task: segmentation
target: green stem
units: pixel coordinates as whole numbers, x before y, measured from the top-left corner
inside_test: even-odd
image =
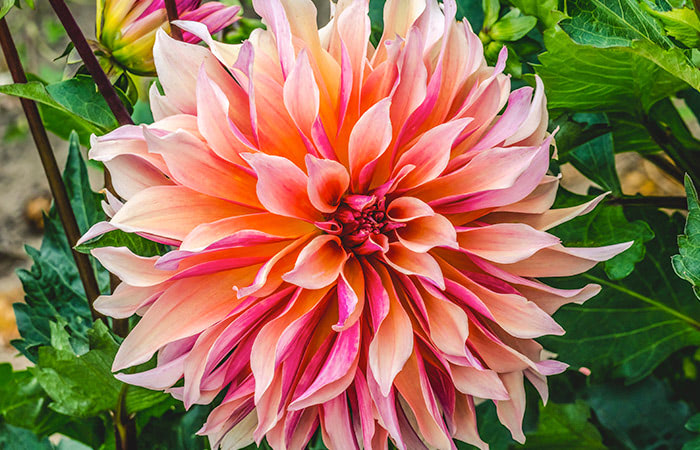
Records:
[[[596,283],[609,287],[653,306],[661,310],[686,322],[695,328],[700,329],[700,323],[692,318],[685,315],[657,301],[631,290],[623,286],[618,285],[607,280],[586,273],[582,276]]]
[[[135,424],[133,418],[129,418],[126,408],[126,396],[130,385],[123,383],[119,393],[117,407],[114,413],[114,420],[116,444],[116,448],[122,450],[136,450],[137,448]]]
[[[632,196],[628,197],[612,197],[606,203],[610,205],[635,206],[653,206],[657,208],[665,208],[672,209],[687,210],[687,201],[685,197],[679,196]]]

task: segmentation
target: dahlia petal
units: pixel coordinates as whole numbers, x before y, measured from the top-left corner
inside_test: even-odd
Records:
[[[536,88],[535,93],[525,119],[516,132],[506,139],[504,145],[508,146],[513,145],[533,145],[542,140],[546,131],[548,124],[548,116],[546,98],[544,95],[544,86],[540,77],[535,75]]]
[[[196,82],[200,68],[204,64],[208,65],[212,63],[209,51],[202,47],[182,42],[172,38],[163,30],[159,29],[156,34],[155,44],[153,48],[154,60],[160,83],[171,105],[186,114],[196,114]]]
[[[384,25],[382,37],[378,46],[373,62],[376,64],[381,57],[381,51],[384,41],[392,39],[396,36],[406,36],[410,27],[423,12],[427,6],[425,0],[389,0],[384,4],[383,15],[383,21]]]
[[[240,141],[230,125],[232,121],[228,117],[230,104],[221,88],[209,78],[203,66],[199,73],[196,90],[197,102],[197,119],[198,127],[207,143],[218,156],[232,163],[242,165],[244,161],[239,154],[243,151],[249,151],[248,146]]]
[[[456,388],[462,393],[481,398],[497,400],[506,400],[510,399],[508,392],[503,383],[496,372],[486,369],[479,369],[471,367],[453,365],[451,369]]]
[[[247,153],[241,155],[251,166],[258,176],[256,191],[259,200],[269,212],[280,215],[315,222],[322,218],[311,203],[307,191],[308,178],[301,169],[285,158],[258,153]]]
[[[387,394],[383,394],[378,382],[369,365],[367,375],[367,383],[372,400],[376,408],[377,413],[379,417],[379,422],[392,438],[396,447],[400,450],[406,450],[400,430],[396,407],[395,392],[392,387]],[[375,433],[375,437],[382,437],[376,435]]]
[[[526,86],[511,93],[506,110],[496,123],[481,139],[470,151],[476,152],[493,147],[504,142],[506,138],[510,136],[514,129],[517,130],[527,118],[527,112],[530,107],[530,100],[532,97],[533,88]]]
[[[302,49],[298,56],[291,72],[284,83],[283,96],[284,104],[299,130],[306,136],[311,136],[311,129],[319,114],[320,102],[320,94],[318,86],[314,78],[314,74],[310,64],[308,55],[306,49]]]
[[[320,416],[324,442],[331,448],[355,449],[360,450],[351,424],[346,393],[342,394],[323,404],[322,408],[322,412]]]
[[[246,246],[297,238],[304,235],[315,231],[314,225],[307,222],[287,218],[275,214],[265,213],[257,213],[229,217],[208,223],[203,223],[192,230],[184,239],[180,248],[183,251],[197,252],[206,249]]]
[[[327,286],[336,281],[347,258],[347,256],[338,237],[330,235],[322,235],[313,239],[299,254],[293,270],[287,273],[282,277],[285,281],[307,289],[319,289]]]
[[[237,59],[241,44],[227,44],[217,41],[212,38],[211,33],[206,25],[196,21],[180,20],[171,22],[175,25],[206,43],[212,53],[225,67],[232,67]]]
[[[538,230],[545,231],[581,215],[587,214],[595,209],[602,199],[609,194],[605,193],[583,204],[574,207],[554,209],[548,210],[540,214],[529,214],[501,212],[492,213],[488,219],[490,221],[501,222],[524,223]]]
[[[240,284],[242,279],[252,275],[244,269],[233,270],[209,275],[205,284],[198,278],[188,278],[176,281],[170,286],[150,308],[120,346],[113,363],[112,370],[116,371],[148,361],[156,350],[168,343],[200,332],[227,315],[235,306],[237,300],[234,292],[229,288],[233,285]]]
[[[203,142],[184,131],[177,131],[172,134],[160,137],[144,128],[144,136],[151,152],[162,155],[168,167],[173,178],[181,184],[189,187],[198,192],[255,208],[262,208],[255,194],[256,179],[241,167],[227,162],[210,151]]]
[[[111,178],[114,189],[122,198],[127,199],[131,198],[139,192],[153,186],[171,185],[174,183],[168,178],[157,168],[142,158],[130,155],[117,156],[104,164],[113,176]]]
[[[595,266],[598,262],[607,260],[629,248],[633,242],[612,245],[592,248],[567,248],[557,245],[540,250],[528,259],[504,266],[510,272],[517,275],[527,277],[549,277],[572,276],[586,271]]]
[[[132,286],[126,283],[120,283],[111,295],[102,295],[97,298],[93,305],[96,311],[108,316],[118,319],[123,319],[131,316],[144,306],[152,302],[165,288],[163,285],[156,285],[145,288],[138,286]]]
[[[360,335],[360,327],[358,322],[356,324],[338,334],[334,344],[321,370],[309,388],[298,397],[294,399],[289,406],[290,410],[302,409],[315,404],[324,404],[344,392],[355,377],[355,368],[359,357]]]
[[[489,446],[481,439],[477,428],[476,413],[472,397],[468,396],[464,396],[456,395],[455,415],[455,425],[454,438],[475,446],[481,450],[488,450]]]
[[[127,247],[99,247],[91,250],[91,254],[108,270],[113,273],[126,283],[135,287],[147,287],[156,285],[168,279],[172,274],[172,272],[159,270],[154,268],[154,264],[158,257],[142,257],[134,254]]]
[[[430,338],[438,349],[447,354],[466,357],[466,343],[469,333],[468,317],[460,307],[443,297],[433,296],[428,294],[423,296],[427,314],[429,326]]]
[[[258,425],[258,418],[255,410],[249,414],[226,433],[221,442],[221,447],[228,449],[242,449],[254,443],[254,431]]]
[[[525,442],[525,436],[522,430],[522,422],[525,410],[525,393],[522,372],[513,372],[499,375],[509,393],[510,400],[501,400],[496,402],[498,418],[509,430],[513,439],[522,444]]]
[[[292,37],[289,23],[284,8],[279,0],[253,0],[253,6],[255,10],[264,20],[274,34],[282,70],[285,77],[292,71],[292,66],[294,62],[294,49],[292,43]]]
[[[333,329],[338,332],[342,331],[353,325],[359,319],[363,309],[365,292],[365,278],[360,264],[356,258],[351,257],[346,261],[338,283],[337,291],[338,295],[338,303],[339,315],[337,324],[333,325]]]
[[[116,213],[111,222],[114,226],[127,232],[143,232],[180,241],[199,224],[213,222],[228,217],[253,212],[253,210],[219,199],[203,195],[183,186],[159,186],[149,188],[139,193],[132,198]]]
[[[516,213],[539,214],[544,213],[550,209],[554,203],[558,189],[560,177],[545,175],[540,181],[537,187],[525,198],[515,203],[496,208],[496,213],[505,212]]]
[[[362,432],[363,448],[373,448],[372,443],[372,439],[375,433],[375,421],[372,400],[370,396],[369,388],[361,371],[356,371],[354,385],[357,398],[357,412],[360,417],[360,423]]]
[[[391,281],[386,273],[378,271],[389,296],[389,310],[379,326],[369,346],[368,355],[368,363],[375,377],[383,396],[387,396],[391,390],[395,378],[411,355],[413,347],[413,329],[408,315],[396,297]]]
[[[392,130],[390,118],[391,99],[384,99],[377,103],[363,114],[352,129],[348,146],[349,167],[353,185],[358,187],[367,183],[371,178],[375,162],[386,150],[392,140]]]
[[[345,168],[339,163],[335,161],[319,159],[311,155],[306,155],[306,165],[309,176],[308,181],[308,192],[311,203],[320,211],[326,213],[331,213],[335,211],[341,200],[349,185],[349,176]]]
[[[438,177],[447,167],[450,157],[450,152],[454,141],[471,119],[461,119],[439,125],[422,135],[418,142],[400,156],[394,168],[394,176],[406,165],[412,165],[416,167],[404,177],[398,185],[398,189],[410,189],[421,185]]]
[[[123,373],[115,374],[115,378],[125,383],[153,390],[164,390],[174,385],[183,375],[183,364],[187,354],[184,354],[164,364],[160,364],[154,368],[146,371],[132,374]]]
[[[364,81],[364,72],[366,61],[371,26],[369,18],[367,14],[368,8],[368,3],[361,1],[349,3],[343,10],[338,12],[337,29],[339,37],[346,49],[353,75],[352,80],[352,92],[349,105],[352,109],[359,108],[360,102],[359,93]]]
[[[426,253],[417,253],[408,249],[399,243],[391,243],[388,250],[384,255],[385,261],[392,267],[398,271],[407,275],[416,275],[424,277],[429,280],[442,289],[446,288],[442,272],[438,264],[432,256]]]
[[[512,264],[530,257],[543,248],[551,247],[560,243],[558,238],[550,234],[536,230],[527,225],[518,223],[500,223],[492,225],[476,228],[460,229],[457,238],[460,248],[487,260],[504,264]]]
[[[441,215],[435,215],[433,216],[417,218],[407,223],[406,226],[397,230],[397,235],[401,243],[409,250],[419,253],[424,253],[435,247],[445,247],[455,249],[459,248],[457,237],[457,233],[454,227],[448,219]]]
[[[387,215],[392,221],[401,222],[408,222],[418,218],[432,216],[435,214],[432,208],[427,204],[421,200],[413,197],[399,197],[391,202],[387,208]]]

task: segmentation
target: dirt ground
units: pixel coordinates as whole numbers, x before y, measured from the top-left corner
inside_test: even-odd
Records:
[[[0,362],[10,361],[17,367],[27,366],[28,362],[15,356],[17,352],[9,345],[10,340],[18,336],[11,304],[22,300],[23,296],[21,286],[15,274],[15,269],[29,267],[29,261],[23,249],[24,245],[39,246],[42,234],[30,216],[36,217],[38,209],[47,202],[49,190],[36,151],[28,134],[19,103],[17,99],[0,94]],[[67,42],[61,36],[60,25],[54,20],[47,2],[37,2],[37,11],[25,10],[12,12],[9,18],[10,26],[18,43],[24,43],[20,49],[23,55],[25,66],[46,79],[59,80],[62,70],[62,61],[52,62],[61,53]],[[662,173],[651,164],[632,154],[618,155],[618,167],[626,194],[641,193],[647,195],[684,195],[680,185]],[[70,2],[71,9],[76,13],[86,32],[91,29],[94,18],[94,3],[88,0]],[[583,193],[587,188],[587,181],[571,167],[564,167],[563,185],[573,191]],[[53,146],[59,165],[63,165],[67,151],[66,143],[52,136]],[[11,79],[3,61],[0,57],[0,84],[10,83]]]

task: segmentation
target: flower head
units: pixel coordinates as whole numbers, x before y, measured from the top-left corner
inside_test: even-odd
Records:
[[[175,247],[163,257],[138,257],[125,248],[95,248],[94,255],[123,281],[114,293],[97,300],[96,309],[113,317],[143,316],[117,352],[114,371],[143,363],[157,353],[157,367],[143,373],[117,375],[126,382],[169,392],[189,406],[223,398],[202,429],[214,447],[239,448],[265,437],[274,449],[302,449],[320,425],[325,444],[332,449],[384,448],[389,437],[398,448],[453,448],[453,437],[485,448],[476,430],[474,398],[495,401],[499,417],[517,440],[523,441],[524,377],[547,397],[546,376],[562,372],[567,365],[551,359],[533,337],[565,333],[550,315],[564,303],[582,302],[600,290],[595,284],[572,290],[554,289],[537,278],[578,274],[626,249],[628,244],[597,248],[565,248],[547,229],[592,209],[599,199],[577,207],[551,210],[559,179],[547,174],[552,138],[547,132],[547,109],[542,83],[510,92],[510,78],[503,74],[505,51],[494,68],[486,66],[481,43],[466,22],[455,22],[456,2],[445,0],[443,11],[435,0],[387,0],[384,15],[385,32],[376,50],[369,43],[368,0],[338,1],[330,24],[317,31],[315,8],[310,0],[258,0],[253,3],[269,28],[257,30],[241,46],[213,42],[203,25],[183,22],[180,26],[206,41],[210,49],[175,41],[160,31],[155,48],[155,62],[164,93],[151,89],[151,104],[156,122],[149,126],[127,126],[94,140],[90,156],[107,164],[123,204],[112,198],[106,207],[112,221],[96,225],[83,239],[117,228]]]
[[[99,42],[100,51],[106,54],[120,67],[138,75],[155,75],[155,68],[152,54],[157,30],[162,27],[169,28],[164,0],[98,0],[97,5],[96,35]],[[195,21],[205,24],[210,33],[215,33],[236,21],[240,6],[227,6],[218,2],[209,2],[200,6],[201,0],[176,0],[178,15],[183,20]],[[200,42],[198,38],[190,33],[184,33],[183,38],[187,42],[193,43]]]

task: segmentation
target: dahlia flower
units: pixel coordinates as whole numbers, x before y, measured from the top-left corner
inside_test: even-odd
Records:
[[[153,58],[153,48],[157,31],[162,27],[169,27],[164,0],[97,0],[96,35],[99,42],[97,50],[108,57],[115,64],[121,68],[137,75],[155,75],[155,68]],[[180,19],[204,23],[211,34],[219,31],[237,20],[236,16],[240,10],[239,6],[227,6],[218,2],[209,2],[200,6],[201,0],[175,0]],[[191,33],[183,33],[183,38],[186,42],[195,43],[200,40]]]
[[[542,82],[510,92],[510,78],[503,74],[505,51],[494,68],[486,65],[481,43],[466,21],[455,22],[455,1],[388,0],[384,12],[384,34],[376,50],[369,44],[368,0],[339,1],[329,24],[317,31],[315,8],[310,0],[256,0],[253,4],[268,26],[239,46],[214,42],[203,25],[184,21],[178,25],[207,42],[209,48],[176,41],[159,31],[153,54],[162,89],[151,89],[152,126],[126,126],[92,141],[91,157],[106,163],[121,201],[111,196],[105,207],[112,220],[93,226],[83,241],[115,228],[172,246],[165,256],[139,257],[125,248],[97,248],[92,253],[123,282],[112,295],[99,297],[94,307],[114,318],[143,316],[121,346],[112,366],[115,372],[149,361],[157,352],[157,366],[144,372],[116,375],[127,383],[169,392],[188,407],[221,398],[201,430],[215,448],[236,449],[265,438],[274,449],[302,449],[320,426],[324,443],[331,449],[386,448],[389,438],[399,449],[454,448],[453,438],[486,448],[476,429],[475,401],[494,401],[500,420],[519,442],[524,440],[521,424],[525,406],[524,378],[547,400],[546,376],[562,372],[566,365],[551,358],[534,338],[565,333],[550,315],[564,303],[582,302],[599,292],[595,284],[572,290],[554,289],[537,278],[576,275],[628,248],[629,244],[592,248],[567,248],[545,230],[591,210],[600,199],[566,209],[551,209],[559,179],[547,174],[552,143]]]

